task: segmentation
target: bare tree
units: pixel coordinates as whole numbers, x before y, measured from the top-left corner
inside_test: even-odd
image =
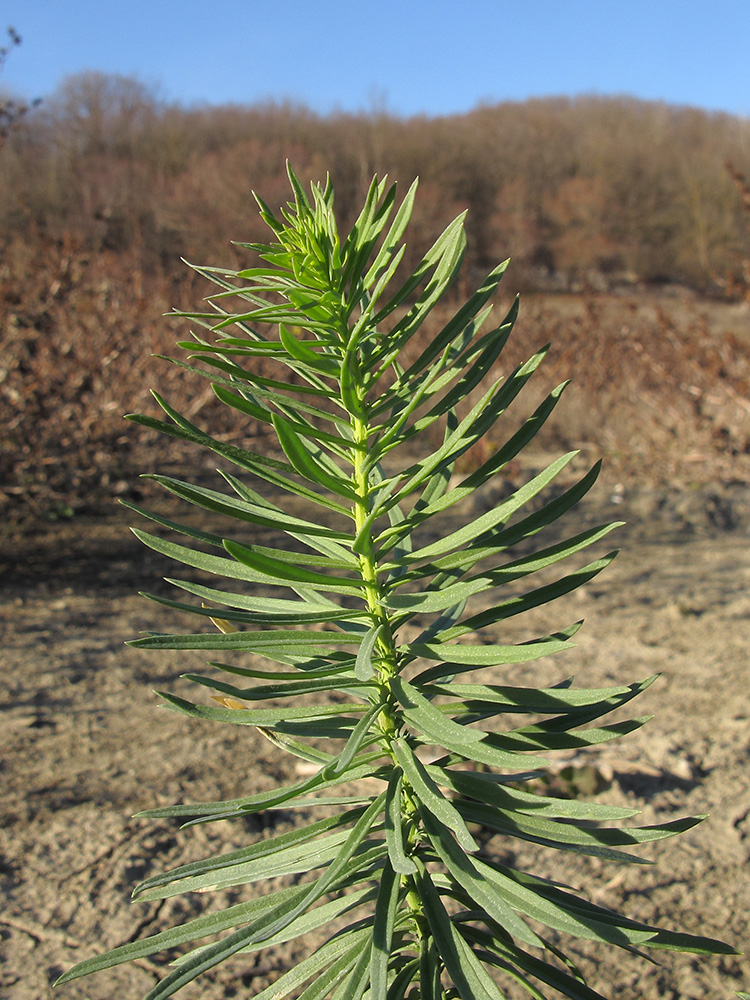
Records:
[[[17,128],[22,118],[26,115],[30,108],[39,104],[41,99],[36,99],[29,104],[7,97],[0,97],[0,149],[12,131]],[[6,45],[0,48],[0,71],[2,70],[11,50],[21,44],[22,39],[16,30],[12,27],[7,27],[8,41]]]

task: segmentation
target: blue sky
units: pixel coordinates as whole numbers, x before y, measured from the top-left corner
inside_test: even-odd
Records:
[[[750,0],[714,0],[710,5],[689,0],[427,0],[320,0],[241,0],[233,5],[194,0],[60,0],[3,0],[0,30],[12,25],[24,40],[10,55],[0,78],[1,87],[25,98],[48,97],[65,76],[90,69],[135,76],[166,100],[187,104],[245,103],[290,99],[319,111],[384,109],[401,115],[458,113],[484,103],[552,95],[623,94],[750,116]]]

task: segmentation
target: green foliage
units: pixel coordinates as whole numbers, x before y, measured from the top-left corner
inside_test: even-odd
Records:
[[[208,312],[189,315],[211,333],[184,345],[224,404],[275,429],[283,456],[275,458],[213,438],[156,395],[166,419],[132,416],[138,423],[209,448],[243,474],[224,473],[223,492],[156,475],[169,492],[235,527],[274,529],[278,542],[266,547],[140,512],[186,538],[184,545],[139,530],[143,542],[179,563],[236,582],[230,590],[179,579],[170,581],[194,600],[158,600],[219,628],[185,635],[151,634],[133,643],[147,649],[194,649],[251,654],[189,678],[212,692],[213,705],[163,694],[167,707],[197,718],[257,727],[282,750],[318,766],[311,778],[230,801],[175,805],[142,814],[201,823],[240,818],[265,810],[302,806],[315,818],[297,829],[145,879],[134,895],[147,900],[295,875],[284,888],[206,915],[83,962],[61,977],[64,981],[169,948],[192,945],[147,998],[165,998],[232,955],[286,942],[332,925],[327,942],[258,995],[258,1000],[283,997],[388,1000],[488,1000],[503,997],[498,981],[514,980],[536,998],[546,986],[576,1000],[596,997],[559,946],[558,937],[573,936],[635,951],[650,948],[721,954],[732,950],[716,941],[650,926],[589,902],[558,883],[502,864],[479,848],[478,828],[540,845],[625,862],[640,862],[632,848],[691,828],[699,817],[642,827],[611,825],[636,814],[632,810],[539,794],[539,769],[552,751],[601,743],[636,729],[646,720],[610,723],[598,721],[639,694],[653,680],[603,689],[575,688],[567,680],[542,689],[481,682],[478,669],[524,663],[569,648],[580,622],[513,644],[470,638],[477,632],[568,593],[603,570],[615,553],[539,581],[536,575],[606,537],[613,523],[534,547],[527,543],[567,512],[596,481],[596,466],[573,486],[539,497],[574,456],[567,454],[458,530],[441,531],[439,515],[471,497],[531,441],[562,395],[560,385],[485,461],[462,479],[453,475],[457,460],[495,426],[544,357],[544,349],[500,380],[492,372],[516,318],[516,305],[498,326],[489,325],[487,304],[507,266],[500,264],[430,342],[419,337],[423,323],[458,275],[464,251],[462,218],[449,225],[413,273],[393,289],[416,187],[396,206],[395,188],[375,179],[350,235],[341,240],[334,217],[332,186],[313,186],[310,200],[291,171],[294,200],[278,218],[258,200],[274,242],[246,245],[262,262],[244,271],[197,268],[220,287]],[[252,362],[260,357],[277,363],[278,377],[256,375]],[[257,493],[257,478],[274,488]],[[371,779],[357,795],[355,782]]]

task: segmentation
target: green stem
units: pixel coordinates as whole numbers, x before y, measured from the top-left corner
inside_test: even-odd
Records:
[[[353,471],[352,477],[356,500],[352,507],[361,575],[364,586],[364,598],[373,626],[381,626],[375,648],[378,664],[376,672],[384,708],[378,717],[378,724],[383,735],[383,748],[395,768],[399,766],[390,744],[401,732],[402,721],[391,683],[399,668],[392,622],[383,604],[373,537],[372,525],[366,523],[371,511],[370,473],[373,467],[367,444],[370,431],[363,389],[361,383],[355,387],[357,413],[350,413],[353,441],[351,456]],[[405,900],[410,912],[419,948],[424,948],[429,936],[429,930],[415,879],[409,875],[401,875],[401,883],[405,891]],[[405,777],[403,788],[404,816],[409,846],[414,850],[421,840],[418,810]]]
[[[390,695],[390,678],[398,672],[398,663],[391,621],[383,606],[372,532],[366,524],[371,508],[370,473],[366,445],[369,428],[365,419],[352,417],[352,426],[354,441],[352,452],[354,490],[357,498],[353,507],[356,535],[360,538],[359,553],[360,570],[364,586],[364,599],[373,624],[382,628],[376,646],[379,664],[377,673],[380,684],[388,690],[383,693]]]

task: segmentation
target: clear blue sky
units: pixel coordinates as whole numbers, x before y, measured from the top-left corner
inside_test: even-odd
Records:
[[[186,0],[2,0],[0,30],[12,25],[23,37],[23,44],[11,53],[0,78],[0,87],[26,98],[49,96],[64,77],[87,69],[135,76],[167,100],[182,103],[243,103],[288,98],[321,112],[381,108],[403,115],[460,113],[482,103],[549,95],[624,94],[750,116],[750,0],[629,0],[343,0],[240,0],[234,3]]]

